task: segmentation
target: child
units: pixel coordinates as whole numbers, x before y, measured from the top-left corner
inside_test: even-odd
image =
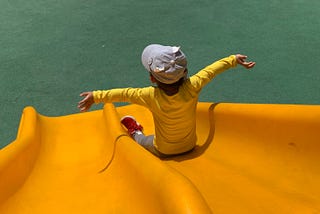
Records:
[[[149,72],[151,82],[158,85],[141,88],[127,88],[88,92],[84,92],[79,95],[85,97],[77,104],[81,112],[87,111],[93,103],[125,102],[129,102],[141,105],[147,107],[153,114],[155,129],[155,135],[145,136],[141,125],[131,116],[126,116],[121,119],[121,123],[128,129],[128,132],[133,139],[152,153],[159,157],[163,157],[185,153],[193,149],[196,144],[197,139],[196,132],[196,108],[199,94],[202,88],[216,76],[226,70],[239,64],[248,69],[254,67],[255,62],[246,62],[247,56],[239,54],[230,56],[217,61],[201,70],[194,75],[188,78],[187,61],[185,55],[179,47],[175,47],[153,44],[146,47],[142,54],[142,63]]]

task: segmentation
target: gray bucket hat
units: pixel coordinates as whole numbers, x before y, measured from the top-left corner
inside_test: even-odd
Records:
[[[165,46],[157,44],[148,45],[143,51],[141,58],[143,66],[159,81],[166,84],[171,84],[176,82],[183,77],[187,78],[187,71],[186,73],[187,63],[186,57],[179,47],[173,46]]]

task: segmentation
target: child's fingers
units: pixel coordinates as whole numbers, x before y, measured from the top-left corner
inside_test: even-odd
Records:
[[[90,92],[83,92],[78,96],[84,97],[80,102],[79,100],[77,107],[79,108],[80,112],[84,112],[88,110],[91,106],[93,104],[92,93]]]
[[[83,105],[86,101],[87,103],[87,98],[85,98],[78,102],[79,105]]]
[[[80,112],[85,112],[86,110],[86,108],[84,107],[80,108],[79,107]]]
[[[246,55],[238,54],[236,56],[238,62],[242,63],[243,62],[247,59],[247,56]]]
[[[256,63],[255,62],[251,62],[250,64],[250,68],[251,67],[255,66]]]
[[[82,107],[81,109],[80,107],[80,112],[84,112],[88,110],[87,109],[86,107]]]
[[[78,107],[82,107],[85,103],[84,101],[80,101],[79,103],[78,101]]]
[[[82,108],[82,107],[87,105],[89,102],[88,101],[88,97],[85,98],[78,102],[78,108]]]
[[[247,56],[245,55],[240,55],[240,59],[243,61],[247,59]]]
[[[79,104],[78,107],[81,113],[82,112],[87,111],[88,107],[86,104]]]
[[[255,66],[255,62],[247,62],[243,64],[246,68],[251,68]]]
[[[78,101],[78,105],[77,107],[79,108],[80,112],[84,112],[86,111],[92,106],[93,102],[92,99],[91,101],[89,96],[86,96],[84,99],[79,102]]]
[[[81,97],[86,96],[87,96],[89,92],[84,92],[80,93],[80,95]]]
[[[87,102],[89,101],[89,97],[87,93],[83,93],[79,95],[83,97],[84,97],[80,102],[79,100],[78,105],[83,105]]]
[[[78,106],[76,107],[78,107],[80,111],[82,111],[84,107],[83,104],[78,104]]]

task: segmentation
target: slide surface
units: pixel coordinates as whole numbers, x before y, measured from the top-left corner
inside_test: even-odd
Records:
[[[58,117],[48,117],[38,114],[31,106],[24,109],[16,140],[0,151],[0,214],[40,213],[216,213],[320,213],[320,166],[319,162],[320,140],[320,106],[255,104],[198,103],[197,122],[198,141],[196,148],[188,154],[164,159],[157,158],[134,142],[126,133],[119,122],[119,118],[128,114],[133,115],[144,127],[145,134],[152,134],[154,129],[151,113],[145,108],[135,105],[130,105],[116,108],[111,104],[105,105],[103,110]]]

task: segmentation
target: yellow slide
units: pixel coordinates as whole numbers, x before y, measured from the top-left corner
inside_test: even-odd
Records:
[[[130,105],[116,108],[111,104],[105,105],[103,110],[58,117],[48,117],[40,115],[31,106],[24,109],[19,128],[17,139],[0,151],[0,214],[41,214],[60,213],[77,214],[88,213],[92,214],[109,213],[265,213],[320,213],[320,106],[295,105],[199,103],[197,117],[198,144],[196,148],[188,154],[160,160],[141,147],[128,136],[119,121],[120,116],[131,114],[143,125],[146,134],[152,134],[154,128],[151,114],[146,108],[135,105]]]

